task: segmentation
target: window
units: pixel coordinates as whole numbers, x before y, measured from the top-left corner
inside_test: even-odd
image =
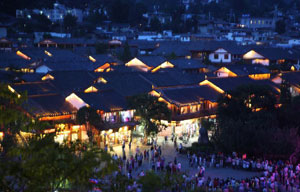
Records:
[[[224,57],[224,59],[228,60],[229,59],[229,55],[227,54],[225,54]]]
[[[214,59],[218,59],[219,57],[219,55],[218,54],[214,54]]]

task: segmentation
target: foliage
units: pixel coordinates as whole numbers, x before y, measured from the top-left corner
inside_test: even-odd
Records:
[[[276,155],[290,155],[295,148],[295,139],[297,139],[294,129],[296,128],[296,124],[292,125],[289,127],[280,127],[280,121],[284,118],[280,118],[280,112],[275,107],[276,100],[274,91],[270,88],[256,85],[249,85],[240,87],[233,91],[229,92],[230,97],[225,95],[220,98],[218,102],[217,121],[217,127],[213,137],[219,148],[226,152],[230,152],[235,151],[255,155],[265,155],[269,154]]]
[[[96,54],[103,54],[107,52],[108,48],[109,48],[107,44],[103,43],[97,43],[95,46]]]
[[[292,100],[291,96],[290,87],[286,82],[282,82],[282,84],[280,86],[280,91],[281,93],[280,98],[280,102],[282,105],[286,105],[291,104],[291,98]]]
[[[49,33],[44,33],[43,35],[43,39],[48,39],[52,38],[51,34]]]
[[[175,53],[174,52],[170,53],[172,54],[166,55],[166,59],[169,60],[176,59],[177,57]]]
[[[115,168],[109,155],[102,151],[92,148],[88,148],[79,142],[68,144],[59,144],[54,142],[53,135],[48,135],[44,136],[40,135],[36,135],[30,139],[28,145],[18,145],[11,149],[6,157],[6,161],[0,161],[0,166],[3,171],[1,175],[1,190],[18,191],[53,191],[61,189],[77,189],[86,190],[91,189],[92,186],[88,179],[95,178],[99,178],[104,175],[112,172]]]
[[[67,14],[64,18],[63,22],[65,29],[69,32],[76,27],[77,21],[77,17],[74,16],[70,14]]]
[[[141,177],[138,182],[141,184],[142,184],[142,191],[145,192],[149,192],[158,191],[162,189],[163,187],[162,179],[159,175],[152,171],[150,171],[146,173],[145,176]]]
[[[54,191],[61,188],[76,189],[84,189],[84,192],[91,187],[89,179],[109,174],[116,168],[112,161],[110,155],[100,150],[93,148],[88,148],[80,142],[70,143],[61,145],[54,142],[54,134],[43,135],[43,130],[48,128],[48,124],[32,118],[22,110],[26,105],[26,94],[20,95],[10,91],[6,85],[0,83],[0,125],[1,129],[4,133],[4,137],[1,141],[0,166],[0,191]],[[27,138],[23,137],[20,131],[32,133]]]
[[[201,126],[205,128],[207,131],[211,131],[214,130],[215,126],[215,123],[209,119],[203,118],[201,120]]]
[[[278,20],[276,23],[275,27],[275,31],[279,34],[281,34],[285,33],[286,29],[286,25],[284,20]]]
[[[153,31],[159,31],[159,33],[162,29],[162,25],[158,18],[157,17],[153,17],[155,18],[151,19],[150,24],[150,30]]]
[[[187,151],[189,151],[191,155],[192,154],[196,154],[203,153],[210,154],[215,152],[214,147],[212,144],[213,143],[204,144],[196,142],[195,142],[191,144],[193,145],[192,146],[187,148]]]
[[[120,57],[120,60],[124,62],[128,62],[131,58],[132,60],[132,57],[130,49],[128,42],[125,42],[122,53]]]
[[[101,129],[99,128],[103,126],[103,122],[101,118],[101,117],[94,108],[88,107],[82,107],[77,111],[76,118],[76,122],[79,124],[86,124],[87,128],[87,133],[91,144],[93,141],[93,135],[92,128],[88,125],[91,125],[95,127],[97,129]]]
[[[130,3],[132,3],[128,0],[112,0],[109,7],[109,12],[111,20],[116,23],[124,23],[128,22],[128,17],[130,10]]]
[[[42,131],[46,124],[37,120],[32,119],[28,114],[23,111],[21,106],[25,106],[25,103],[27,99],[26,93],[19,95],[9,90],[7,85],[0,83],[0,126],[1,130],[4,134],[4,139],[0,142],[2,149],[2,154],[0,155],[5,155],[8,150],[16,143],[17,137],[19,137],[25,146],[26,140],[22,136],[21,132],[37,132]]]
[[[76,115],[76,119],[77,123],[82,124],[86,124],[84,123],[88,122],[92,125],[96,127],[102,126],[103,122],[100,116],[94,108],[88,107],[83,107],[79,109]]]
[[[136,110],[136,115],[140,117],[141,118],[141,122],[144,126],[145,135],[148,136],[152,133],[158,133],[159,131],[162,127],[160,123],[161,120],[169,120],[171,116],[171,113],[167,106],[167,104],[162,102],[159,102],[157,98],[153,96],[146,94],[142,94],[144,95],[139,95],[129,98],[129,105],[131,108]]]
[[[50,20],[51,19],[48,19],[46,15],[42,14],[34,14],[31,16],[33,21],[29,21],[33,23],[33,27],[37,30],[45,31],[49,31],[52,23]]]

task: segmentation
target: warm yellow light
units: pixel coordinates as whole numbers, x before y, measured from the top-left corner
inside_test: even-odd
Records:
[[[295,71],[296,70],[294,66],[291,66],[291,71]]]
[[[150,67],[138,59],[136,58],[133,59],[129,61],[129,62],[124,65],[128,67],[133,67],[145,72],[146,72],[152,69],[152,67]]]
[[[153,73],[157,71],[162,68],[173,68],[174,66],[174,65],[167,61],[163,63],[155,68],[151,71]]]
[[[0,138],[4,137],[4,132],[0,132]]]
[[[227,68],[225,67],[220,68],[217,72],[222,73],[228,74],[226,75],[229,77],[235,77],[238,75],[234,73]]]
[[[10,85],[8,85],[8,89],[13,93],[17,94],[17,97],[20,98],[22,96],[16,92]]]
[[[161,95],[161,94],[154,90],[149,93],[149,94],[156,97],[160,97]]]
[[[43,131],[45,134],[52,133],[56,132],[55,131],[55,129],[47,129]]]
[[[110,64],[109,63],[105,63],[105,64],[101,66],[94,70],[96,72],[102,72],[106,69],[110,67]]]
[[[73,125],[72,128],[72,130],[77,131],[75,130],[79,130],[80,126],[81,125]]]
[[[98,92],[98,89],[93,86],[91,86],[83,91],[86,93],[97,92]]]
[[[50,57],[52,57],[52,54],[49,52],[45,50],[44,53]]]
[[[99,84],[100,82],[106,84],[107,83],[107,79],[106,81],[103,77],[99,77],[97,81]]]
[[[269,59],[255,59],[251,62],[254,64],[260,64],[268,66],[269,64]]]
[[[243,59],[263,59],[264,57],[253,50],[250,51],[243,55]]]
[[[87,104],[79,97],[74,93],[70,94],[68,97],[67,96],[65,100],[71,104],[77,109],[81,109],[79,108],[86,106],[88,107],[89,105]]]
[[[255,80],[259,80],[268,79],[270,78],[270,74],[253,74],[248,76],[250,77],[250,78]]]
[[[200,81],[199,85],[207,85],[214,89],[220,93],[222,93],[223,95],[224,91],[225,90],[223,90],[209,81],[207,80],[205,80],[201,82]]]
[[[27,60],[30,60],[31,58],[20,51],[18,50],[16,53],[17,55]]]
[[[88,57],[90,61],[95,62],[96,62],[96,59],[91,56]]]
[[[48,74],[42,77],[43,82],[44,81],[50,79],[50,80],[54,80],[54,77],[52,75]]]

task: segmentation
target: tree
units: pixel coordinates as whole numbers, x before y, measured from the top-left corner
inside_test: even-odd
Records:
[[[109,8],[109,13],[111,20],[115,23],[124,23],[128,22],[128,18],[130,11],[131,4],[132,2],[128,0],[113,0],[110,5]]]
[[[46,31],[50,31],[50,30],[52,23],[50,19],[48,19],[46,15],[42,14],[34,14],[31,16],[33,21],[29,21],[32,23],[33,23],[33,27],[37,29],[36,30]]]
[[[285,33],[286,29],[286,25],[284,20],[278,20],[275,25],[275,30],[278,34],[282,34]]]
[[[1,149],[0,158],[0,191],[54,191],[60,189],[82,189],[86,192],[92,186],[89,182],[89,178],[100,178],[104,175],[109,174],[116,168],[111,160],[110,155],[101,150],[91,147],[89,148],[80,142],[59,144],[54,142],[55,133],[44,135],[43,130],[48,128],[48,124],[32,118],[24,110],[26,106],[26,94],[18,94],[11,91],[6,84],[0,84],[0,124],[1,132],[4,132],[4,137],[0,142]],[[31,137],[23,138],[21,132],[31,132]]]
[[[162,30],[162,26],[161,23],[157,17],[153,17],[155,18],[151,19],[150,24],[150,29],[151,31],[155,31],[160,32]]]
[[[128,62],[131,58],[132,60],[132,57],[130,49],[128,42],[125,42],[122,53],[120,59],[121,61],[126,62]]]
[[[282,82],[282,84],[280,86],[280,93],[281,91],[280,99],[280,103],[283,105],[287,105],[291,104],[291,100],[292,100],[291,96],[290,87],[286,82]]]
[[[163,187],[162,179],[159,175],[152,171],[148,171],[145,176],[141,177],[138,182],[141,184],[142,184],[142,191],[149,192],[158,191],[162,189]]]
[[[93,142],[93,130],[91,126],[90,125],[94,126],[97,130],[98,129],[102,126],[103,126],[103,122],[100,115],[98,114],[96,110],[90,107],[82,107],[77,111],[76,118],[77,123],[86,125],[87,133],[91,145]]]
[[[213,137],[219,148],[227,152],[236,151],[242,153],[246,153],[250,155],[279,155],[279,156],[291,154],[295,148],[295,139],[297,139],[295,132],[291,127],[288,128],[280,126],[279,111],[275,108],[276,100],[275,94],[272,88],[255,85],[249,85],[240,87],[233,91],[229,92],[229,96],[225,95],[220,98],[218,102],[217,119],[217,127]]]
[[[170,110],[168,108],[166,103],[158,101],[158,98],[155,97],[147,94],[142,94],[144,95],[139,95],[129,98],[129,105],[131,108],[136,110],[136,115],[140,117],[141,122],[144,127],[144,135],[146,139],[149,135],[153,135],[158,133],[163,126],[161,123],[161,120],[170,120],[171,114]]]
[[[76,28],[77,21],[77,17],[74,16],[70,14],[67,14],[64,18],[63,22],[64,26],[67,31],[71,31],[75,26]]]
[[[93,148],[89,148],[81,143],[77,142],[69,144],[59,144],[54,142],[54,134],[49,134],[45,136],[36,135],[30,139],[28,145],[18,145],[12,148],[7,155],[8,161],[0,161],[0,167],[3,171],[0,177],[2,176],[0,186],[0,190],[17,191],[54,191],[62,189],[75,190],[81,190],[85,191],[91,189],[92,185],[88,180],[92,178],[100,178],[107,174],[110,174],[116,168],[108,154],[104,151]]]
[[[102,43],[98,43],[95,45],[96,53],[97,54],[102,54],[107,53],[108,47],[109,49],[108,44]]]

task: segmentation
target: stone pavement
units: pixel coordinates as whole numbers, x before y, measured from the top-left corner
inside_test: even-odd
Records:
[[[174,146],[174,144],[169,138],[166,144],[163,137],[159,137],[157,143],[162,149],[162,155],[165,159],[165,165],[170,161],[174,161],[175,156],[178,162],[182,163],[182,172],[186,172],[190,175],[198,173],[198,169],[195,167],[190,167],[186,155],[178,154]],[[220,178],[224,178],[232,177],[237,179],[250,178],[254,176],[260,175],[262,173],[245,171],[241,170],[237,170],[229,168],[206,168],[205,177],[209,177],[213,178],[216,177]],[[149,150],[151,146],[143,145],[140,143],[136,144],[132,143],[131,150],[129,148],[128,143],[126,143],[125,152],[127,159],[132,155],[134,156],[136,152],[136,147],[139,146],[141,152],[143,153],[145,149]],[[133,172],[133,177],[142,170],[146,171],[151,169],[151,162],[147,160],[143,162],[142,167]],[[122,157],[123,154],[122,149],[122,145],[118,146],[114,146],[110,154],[116,154]],[[198,137],[191,138],[189,144],[183,144],[183,146],[187,147],[191,145],[191,143],[196,142]],[[181,143],[181,141],[177,139],[177,144]]]

